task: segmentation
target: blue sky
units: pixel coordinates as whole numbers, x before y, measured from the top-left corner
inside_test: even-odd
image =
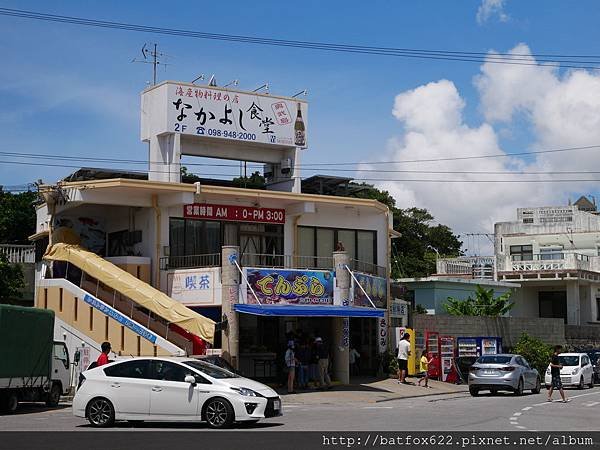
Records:
[[[509,153],[552,144],[539,117],[547,106],[532,99],[525,104],[513,99],[508,116],[494,115],[495,103],[502,100],[498,79],[510,74],[490,74],[492,88],[479,88],[473,79],[481,73],[481,64],[410,59],[272,47],[90,28],[0,16],[0,46],[2,50],[2,69],[0,73],[0,126],[3,132],[1,151],[115,158],[146,159],[147,148],[139,139],[139,94],[151,77],[151,66],[130,63],[145,42],[158,42],[161,50],[172,56],[166,71],[159,71],[159,78],[191,81],[200,73],[215,74],[219,85],[239,78],[241,89],[253,89],[268,81],[273,94],[290,95],[306,88],[309,92],[309,149],[303,154],[303,163],[397,159],[410,154],[405,140],[417,108],[394,114],[396,96],[447,79],[462,101],[458,128],[490,126],[500,149]],[[218,2],[2,1],[0,7],[191,30],[286,39],[409,48],[506,52],[523,42],[532,53],[575,54],[598,54],[600,11],[596,1],[526,1],[506,0],[327,2],[318,1],[264,2]],[[517,196],[507,204],[497,185],[484,185],[497,192],[499,207],[496,214],[472,211],[467,218],[456,219],[456,208],[462,204],[491,201],[465,189],[459,203],[450,208],[447,201],[436,198],[436,191],[445,190],[442,184],[416,185],[387,184],[402,206],[425,206],[437,217],[463,231],[489,230],[489,218],[513,219]],[[14,157],[0,157],[0,185],[19,185],[41,179],[52,183],[75,169],[10,164],[6,161],[25,161]],[[578,193],[592,193],[589,185],[536,188],[531,201],[562,203]],[[476,18],[483,1],[500,7],[485,20]],[[565,83],[568,71],[554,71],[548,86]],[[466,141],[454,154],[476,154]],[[561,161],[544,162],[543,167],[562,166]],[[537,161],[522,159],[516,165],[529,165]],[[141,166],[119,164],[120,168],[136,169]],[[428,157],[427,148],[416,154]],[[412,132],[426,133],[418,125]],[[558,147],[570,143],[568,135]],[[513,85],[504,89],[522,89]],[[421,195],[422,187],[430,193]]]

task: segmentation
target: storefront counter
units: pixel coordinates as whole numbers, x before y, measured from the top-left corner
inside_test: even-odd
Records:
[[[265,352],[266,353],[240,353],[239,368],[243,376],[250,378],[272,378],[277,376],[277,354]]]

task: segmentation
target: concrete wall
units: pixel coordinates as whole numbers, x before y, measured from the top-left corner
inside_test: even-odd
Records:
[[[503,347],[510,347],[516,344],[522,333],[526,333],[532,336],[536,337],[549,344],[565,344],[565,326],[562,319],[532,318],[506,317],[482,317],[438,315],[414,315],[413,320],[413,327],[417,332],[436,331],[443,335],[448,335],[457,337],[468,336],[498,336],[503,338]]]
[[[600,347],[600,326],[589,325],[585,326],[577,326],[567,325],[565,328],[566,339],[568,344],[575,347],[592,347],[596,348]]]

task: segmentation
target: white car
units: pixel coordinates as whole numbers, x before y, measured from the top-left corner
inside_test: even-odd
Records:
[[[282,403],[276,392],[267,386],[197,359],[185,358],[134,358],[118,361],[84,372],[81,384],[73,399],[73,415],[87,418],[91,425],[97,427],[109,427],[117,420],[138,421],[205,421],[211,428],[226,428],[234,422],[256,422],[262,418],[282,415]]]
[[[560,363],[563,367],[560,371],[560,376],[563,386],[575,386],[582,390],[586,384],[587,385],[593,388],[593,367],[588,355],[584,353],[562,353],[558,355]],[[545,378],[546,387],[549,388],[551,384],[551,367],[549,365],[546,371]]]

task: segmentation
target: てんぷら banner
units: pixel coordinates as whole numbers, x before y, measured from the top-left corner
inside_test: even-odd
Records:
[[[245,268],[245,274],[248,284],[244,301],[249,304],[257,304],[253,291],[261,304],[268,304],[283,305],[287,304],[300,305],[333,305],[334,275],[332,271],[321,271],[251,268]]]

